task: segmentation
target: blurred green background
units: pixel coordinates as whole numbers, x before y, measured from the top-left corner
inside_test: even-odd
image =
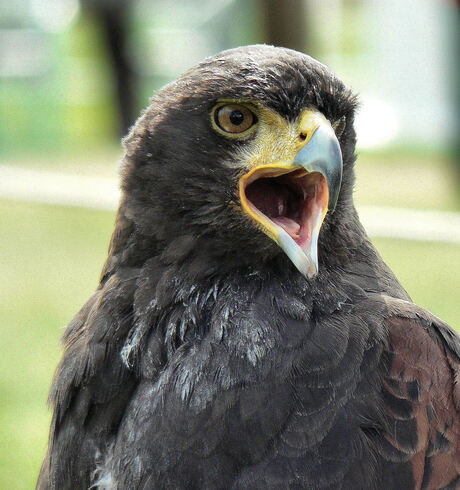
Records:
[[[241,0],[104,2],[68,0],[17,0],[0,4],[0,168],[30,170],[73,176],[93,176],[114,181],[122,151],[118,136],[126,131],[130,114],[137,114],[154,90],[205,57],[226,48],[260,41],[299,48],[323,61],[361,95],[361,110],[357,121],[359,157],[357,171],[356,202],[364,214],[368,206],[397,209],[433,210],[453,213],[448,229],[458,227],[460,213],[458,141],[458,55],[455,51],[459,27],[459,11],[454,2],[431,0],[375,0],[273,1]],[[52,375],[60,356],[58,340],[65,326],[96,287],[113,226],[115,210],[91,209],[86,202],[70,206],[7,191],[5,181],[0,183],[0,338],[3,351],[0,361],[0,489],[33,488],[46,447],[50,415],[45,404]],[[460,244],[457,236],[433,232],[415,240],[411,233],[380,234],[377,222],[373,242],[416,302],[460,329]],[[124,37],[122,50],[131,83],[130,98],[122,110],[110,42],[109,7],[119,14],[115,20]],[[48,174],[40,173],[35,184],[41,188]]]

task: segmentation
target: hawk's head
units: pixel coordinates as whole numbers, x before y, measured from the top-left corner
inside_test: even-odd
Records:
[[[144,243],[152,242],[165,261],[180,261],[192,253],[196,269],[213,271],[220,267],[255,266],[284,252],[300,272],[311,279],[318,271],[318,248],[333,236],[335,224],[343,220],[351,201],[355,137],[352,123],[356,102],[352,93],[325,66],[308,56],[288,49],[258,45],[229,50],[206,60],[157,92],[125,141],[126,153],[122,170],[124,195],[121,210],[134,224],[135,231]]]

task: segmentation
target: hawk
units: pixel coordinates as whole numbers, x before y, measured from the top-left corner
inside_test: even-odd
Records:
[[[460,488],[460,340],[449,326],[413,302],[368,239],[353,204],[356,96],[324,65],[306,55],[286,49],[260,45],[229,50],[205,60],[157,92],[124,141],[125,149],[121,172],[122,195],[108,256],[96,291],[69,324],[63,338],[64,352],[49,396],[53,412],[48,450],[38,481],[38,489],[419,489]]]

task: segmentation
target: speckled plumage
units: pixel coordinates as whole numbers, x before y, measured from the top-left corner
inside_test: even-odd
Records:
[[[98,289],[70,323],[62,340],[66,350],[57,371],[49,399],[53,410],[49,447],[37,485],[41,489],[129,488],[158,489],[282,489],[392,489],[460,487],[460,389],[456,381],[459,374],[460,342],[447,325],[413,303],[371,244],[358,220],[352,197],[355,138],[353,123],[356,98],[325,66],[300,53],[265,45],[234,49],[208,59],[159,91],[127,137],[122,170],[123,195],[109,252]],[[211,129],[209,114],[217,99],[255,99],[291,121],[307,106],[320,110],[331,122],[346,118],[346,127],[340,138],[344,164],[343,181],[335,213],[327,215],[319,236],[319,275],[305,280],[276,245],[241,212],[237,196],[238,162],[234,159],[246,142],[228,140]]]

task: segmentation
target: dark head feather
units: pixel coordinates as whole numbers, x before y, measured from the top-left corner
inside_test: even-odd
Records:
[[[335,241],[329,230],[333,228],[335,236],[339,239],[340,222],[349,218],[352,197],[355,136],[353,125],[356,97],[326,66],[306,55],[291,50],[262,45],[255,45],[229,50],[205,60],[157,92],[124,141],[126,151],[121,170],[123,197],[117,225],[130,233],[115,232],[106,274],[120,261],[138,266],[151,256],[161,253],[165,260],[179,261],[192,254],[189,267],[211,274],[218,268],[253,267],[282,253],[274,243],[250,223],[237,207],[237,172],[225,163],[234,159],[235,149],[246,143],[228,139],[213,130],[210,121],[210,111],[219,99],[254,99],[292,121],[306,108],[317,108],[333,123],[345,118],[346,126],[340,138],[344,162],[344,177],[338,205],[335,214],[327,217],[320,241],[330,243]],[[335,247],[327,247],[328,254]]]

